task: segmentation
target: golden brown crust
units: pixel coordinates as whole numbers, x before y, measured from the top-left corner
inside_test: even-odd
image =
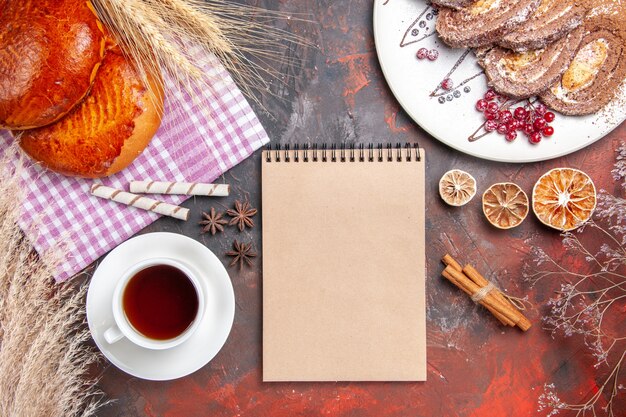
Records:
[[[0,90],[0,128],[21,129],[44,126],[57,120],[69,112],[88,92],[104,55],[105,38],[102,27],[88,0],[22,0],[17,1],[0,1]]]
[[[66,175],[96,178],[110,175],[123,169],[135,159],[148,144],[160,125],[163,102],[163,94],[160,79],[150,79],[153,97],[143,84],[133,66],[115,48],[107,53],[90,92],[84,101],[58,122],[41,128],[23,131],[19,142],[25,152],[48,168]]]

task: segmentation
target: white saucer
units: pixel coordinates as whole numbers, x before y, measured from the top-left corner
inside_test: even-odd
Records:
[[[203,367],[217,354],[224,344],[229,334],[234,320],[235,302],[233,287],[227,272],[223,265],[211,251],[200,243],[183,235],[168,233],[149,233],[132,238],[118,246],[101,262],[93,276],[88,290],[86,309],[89,328],[96,345],[110,362],[122,370],[136,377],[151,380],[170,380],[188,375]],[[198,329],[187,341],[173,348],[165,350],[153,350],[140,347],[125,339],[113,344],[108,344],[103,337],[104,331],[113,325],[112,298],[115,287],[125,270],[137,262],[154,257],[167,257],[183,262],[200,277],[207,297],[206,310]]]

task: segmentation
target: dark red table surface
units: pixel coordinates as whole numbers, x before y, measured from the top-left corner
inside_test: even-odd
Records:
[[[626,138],[626,124],[594,144],[574,154],[546,162],[520,165],[490,162],[463,155],[430,137],[406,116],[387,87],[376,57],[372,28],[372,2],[297,0],[276,2],[252,2],[258,5],[290,12],[306,12],[315,23],[290,22],[287,28],[314,42],[319,48],[307,48],[287,44],[279,53],[285,63],[279,67],[287,75],[284,84],[273,82],[270,94],[260,96],[266,111],[254,106],[273,143],[290,144],[313,141],[366,143],[373,142],[417,142],[428,151],[426,191],[428,382],[415,383],[262,383],[261,360],[262,287],[261,258],[249,269],[228,268],[237,298],[234,325],[225,346],[209,364],[190,376],[167,382],[151,382],[129,376],[104,360],[99,371],[101,388],[114,403],[100,410],[102,416],[334,416],[474,416],[486,417],[546,415],[537,413],[537,399],[546,383],[553,383],[566,399],[574,402],[586,396],[606,374],[607,368],[593,369],[593,361],[579,338],[553,338],[540,324],[546,302],[560,282],[547,281],[531,289],[522,279],[521,270],[532,246],[542,246],[558,257],[562,252],[559,234],[541,225],[531,214],[520,227],[504,232],[491,227],[483,217],[479,197],[461,209],[450,208],[440,200],[436,184],[443,173],[455,167],[474,174],[481,194],[492,182],[515,181],[529,194],[536,179],[550,168],[566,166],[582,169],[591,175],[598,189],[619,192],[610,175],[617,145]],[[183,205],[191,209],[190,222],[162,218],[143,232],[166,231],[184,234],[202,242],[227,263],[226,252],[235,238],[252,241],[261,255],[261,215],[256,216],[257,227],[241,234],[233,228],[217,236],[201,235],[197,222],[202,211],[231,205],[235,199],[248,197],[255,208],[260,206],[260,151],[224,175],[224,180],[233,186],[233,194],[226,199],[192,198]],[[535,325],[528,333],[504,327],[440,277],[442,253],[456,251],[514,295],[528,295],[535,307],[527,313]],[[626,402],[622,397],[617,404],[618,415],[626,415]],[[480,146],[490,146],[487,139]]]

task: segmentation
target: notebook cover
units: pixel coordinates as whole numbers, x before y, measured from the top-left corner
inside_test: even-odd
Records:
[[[267,162],[267,149],[262,158],[263,296],[263,381],[422,381],[426,379],[425,280],[424,150],[421,160],[359,162],[303,161],[301,151],[299,161],[295,163],[292,150],[290,162],[272,160]]]

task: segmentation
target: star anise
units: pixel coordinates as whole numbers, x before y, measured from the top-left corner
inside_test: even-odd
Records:
[[[240,232],[244,230],[246,226],[250,228],[254,228],[254,223],[252,217],[257,213],[257,209],[251,207],[250,203],[246,201],[242,203],[241,201],[237,200],[235,203],[235,209],[228,209],[226,213],[233,218],[229,221],[229,225],[233,225],[237,224]]]
[[[203,212],[202,215],[204,219],[199,222],[200,225],[204,226],[202,229],[202,233],[210,232],[213,236],[218,232],[223,232],[224,228],[223,226],[229,222],[221,217],[224,215],[221,213],[216,213],[215,209],[212,207],[209,213]]]
[[[235,240],[233,244],[233,250],[226,252],[226,255],[233,257],[233,259],[228,266],[233,266],[239,263],[239,269],[241,270],[244,264],[252,267],[252,259],[258,255],[252,250],[252,243],[241,243]]]

